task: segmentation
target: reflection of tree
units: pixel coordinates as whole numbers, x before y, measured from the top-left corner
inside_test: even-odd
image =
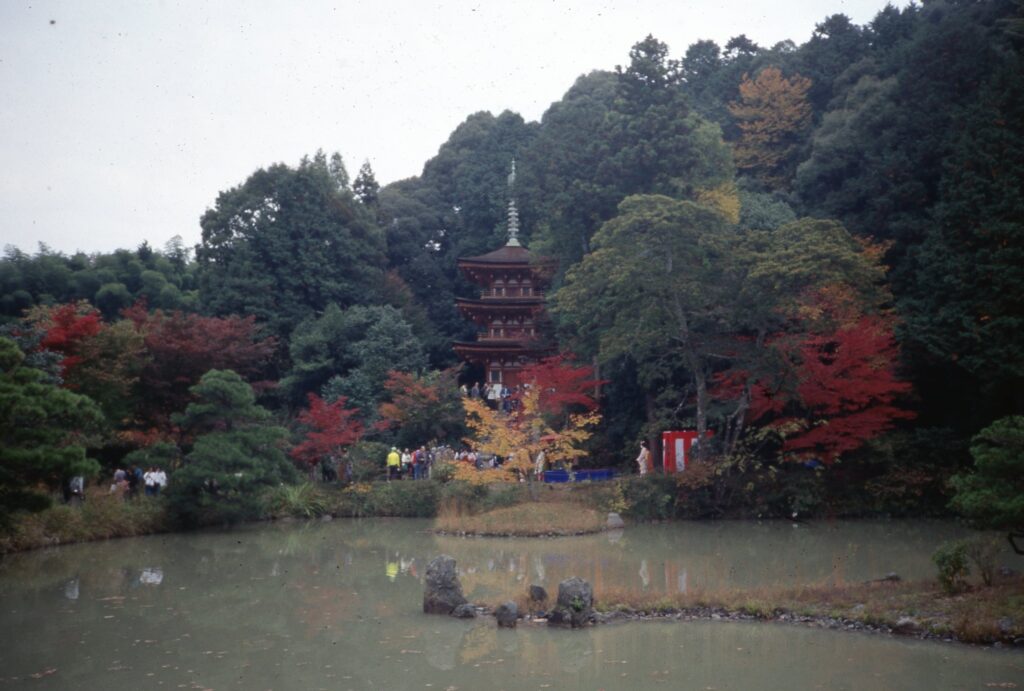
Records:
[[[494,652],[497,647],[497,629],[492,626],[476,626],[467,633],[463,639],[459,652],[459,661],[461,665],[466,665],[483,659]]]

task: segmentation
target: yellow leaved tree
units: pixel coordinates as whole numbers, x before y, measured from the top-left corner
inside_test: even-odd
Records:
[[[591,436],[594,428],[600,420],[600,414],[596,412],[570,415],[560,429],[552,428],[541,407],[541,387],[531,385],[520,396],[518,409],[507,413],[492,409],[478,399],[463,399],[467,415],[467,425],[472,435],[465,441],[479,453],[493,454],[507,460],[500,468],[478,470],[465,463],[456,463],[455,478],[476,484],[496,482],[515,482],[522,478],[529,478],[534,471],[537,457],[542,451],[548,463],[564,463],[568,465],[585,454],[581,447]]]
[[[806,96],[812,81],[797,74],[787,79],[777,67],[766,67],[752,79],[746,74],[739,87],[740,99],[728,106],[742,134],[734,147],[736,166],[776,189],[787,189],[794,173],[800,149],[812,123],[812,108]]]

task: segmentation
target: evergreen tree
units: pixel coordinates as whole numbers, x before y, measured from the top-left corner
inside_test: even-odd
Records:
[[[1011,416],[997,420],[972,439],[971,453],[975,461],[974,471],[956,476],[951,480],[956,493],[950,505],[973,521],[981,528],[1007,531],[1016,552],[1024,555],[1024,543],[1019,544],[1015,541],[1024,537],[1024,416]]]
[[[384,383],[390,370],[417,372],[427,365],[421,345],[397,310],[389,306],[355,307],[344,311],[332,304],[319,319],[305,321],[293,334],[290,344],[292,368],[281,384],[295,405],[305,400],[308,393],[319,393],[325,400],[332,401],[339,396],[346,396],[352,405],[362,410],[366,415],[375,410],[382,395]]]
[[[191,526],[220,521],[232,522],[258,517],[261,507],[261,491],[298,479],[295,468],[287,459],[284,449],[289,435],[286,429],[268,423],[269,412],[257,404],[251,387],[231,370],[209,370],[191,390],[195,400],[174,421],[194,437],[195,441],[183,467],[174,473],[168,492],[170,509],[178,521]]]
[[[13,513],[18,510],[38,511],[49,505],[49,496],[38,491],[41,484],[55,491],[77,474],[88,477],[99,473],[99,464],[85,455],[84,440],[102,424],[102,415],[96,405],[87,397],[70,392],[46,381],[46,376],[41,372],[25,365],[25,355],[9,338],[0,338],[0,528],[8,525]]]
[[[377,204],[380,186],[377,182],[373,171],[369,161],[364,161],[353,184],[353,191],[357,198],[366,206],[371,207]]]
[[[297,324],[334,303],[345,305],[373,303],[378,300],[385,259],[385,241],[371,214],[332,179],[326,162],[305,162],[296,170],[280,164],[256,172],[241,186],[220,194],[214,207],[202,216],[203,239],[196,251],[201,301],[206,310],[216,315],[241,314],[251,315],[268,324],[273,335],[287,336]]]
[[[1009,57],[976,99],[956,116],[958,125],[940,185],[941,196],[934,213],[935,220],[913,258],[913,284],[900,304],[907,318],[904,338],[925,353],[918,365],[940,370],[951,366],[965,371],[980,383],[982,404],[968,403],[973,412],[993,417],[1024,410],[1024,272],[1024,65],[1018,57]]]

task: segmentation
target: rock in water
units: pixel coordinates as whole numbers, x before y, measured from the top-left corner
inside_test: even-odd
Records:
[[[470,618],[475,618],[477,615],[475,607],[472,605],[467,603],[456,606],[451,613],[451,617],[467,619]]]
[[[613,530],[623,528],[625,524],[623,520],[619,514],[614,512],[610,512],[607,517],[606,527]]]
[[[562,581],[559,585],[558,599],[549,616],[549,624],[557,626],[570,626],[575,629],[594,621],[593,600],[592,586],[584,580],[577,577],[573,577]]]
[[[456,570],[456,560],[449,555],[440,555],[430,562],[426,571],[426,583],[423,602],[423,609],[424,613],[443,614],[451,614],[455,608],[468,602],[463,594]]]
[[[499,628],[515,628],[518,620],[518,607],[514,602],[509,601],[500,605],[495,611],[495,615],[497,622]]]

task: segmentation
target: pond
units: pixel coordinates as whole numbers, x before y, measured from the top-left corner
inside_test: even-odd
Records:
[[[726,622],[630,622],[571,632],[526,626],[513,631],[497,631],[492,620],[467,622],[420,614],[423,572],[429,559],[442,552],[456,557],[469,599],[493,602],[518,594],[536,582],[554,592],[560,579],[577,574],[601,589],[622,588],[656,591],[727,588],[785,583],[839,583],[880,577],[893,571],[908,579],[932,576],[929,556],[939,542],[962,534],[955,525],[937,522],[845,522],[804,525],[741,522],[685,523],[630,527],[620,533],[542,540],[441,537],[429,534],[427,521],[391,519],[269,525],[77,545],[6,557],[0,566],[0,686],[48,689],[177,688],[292,689],[405,688],[428,689],[650,688],[741,689],[976,689],[1024,686],[1024,656],[1017,652],[769,624]]]

